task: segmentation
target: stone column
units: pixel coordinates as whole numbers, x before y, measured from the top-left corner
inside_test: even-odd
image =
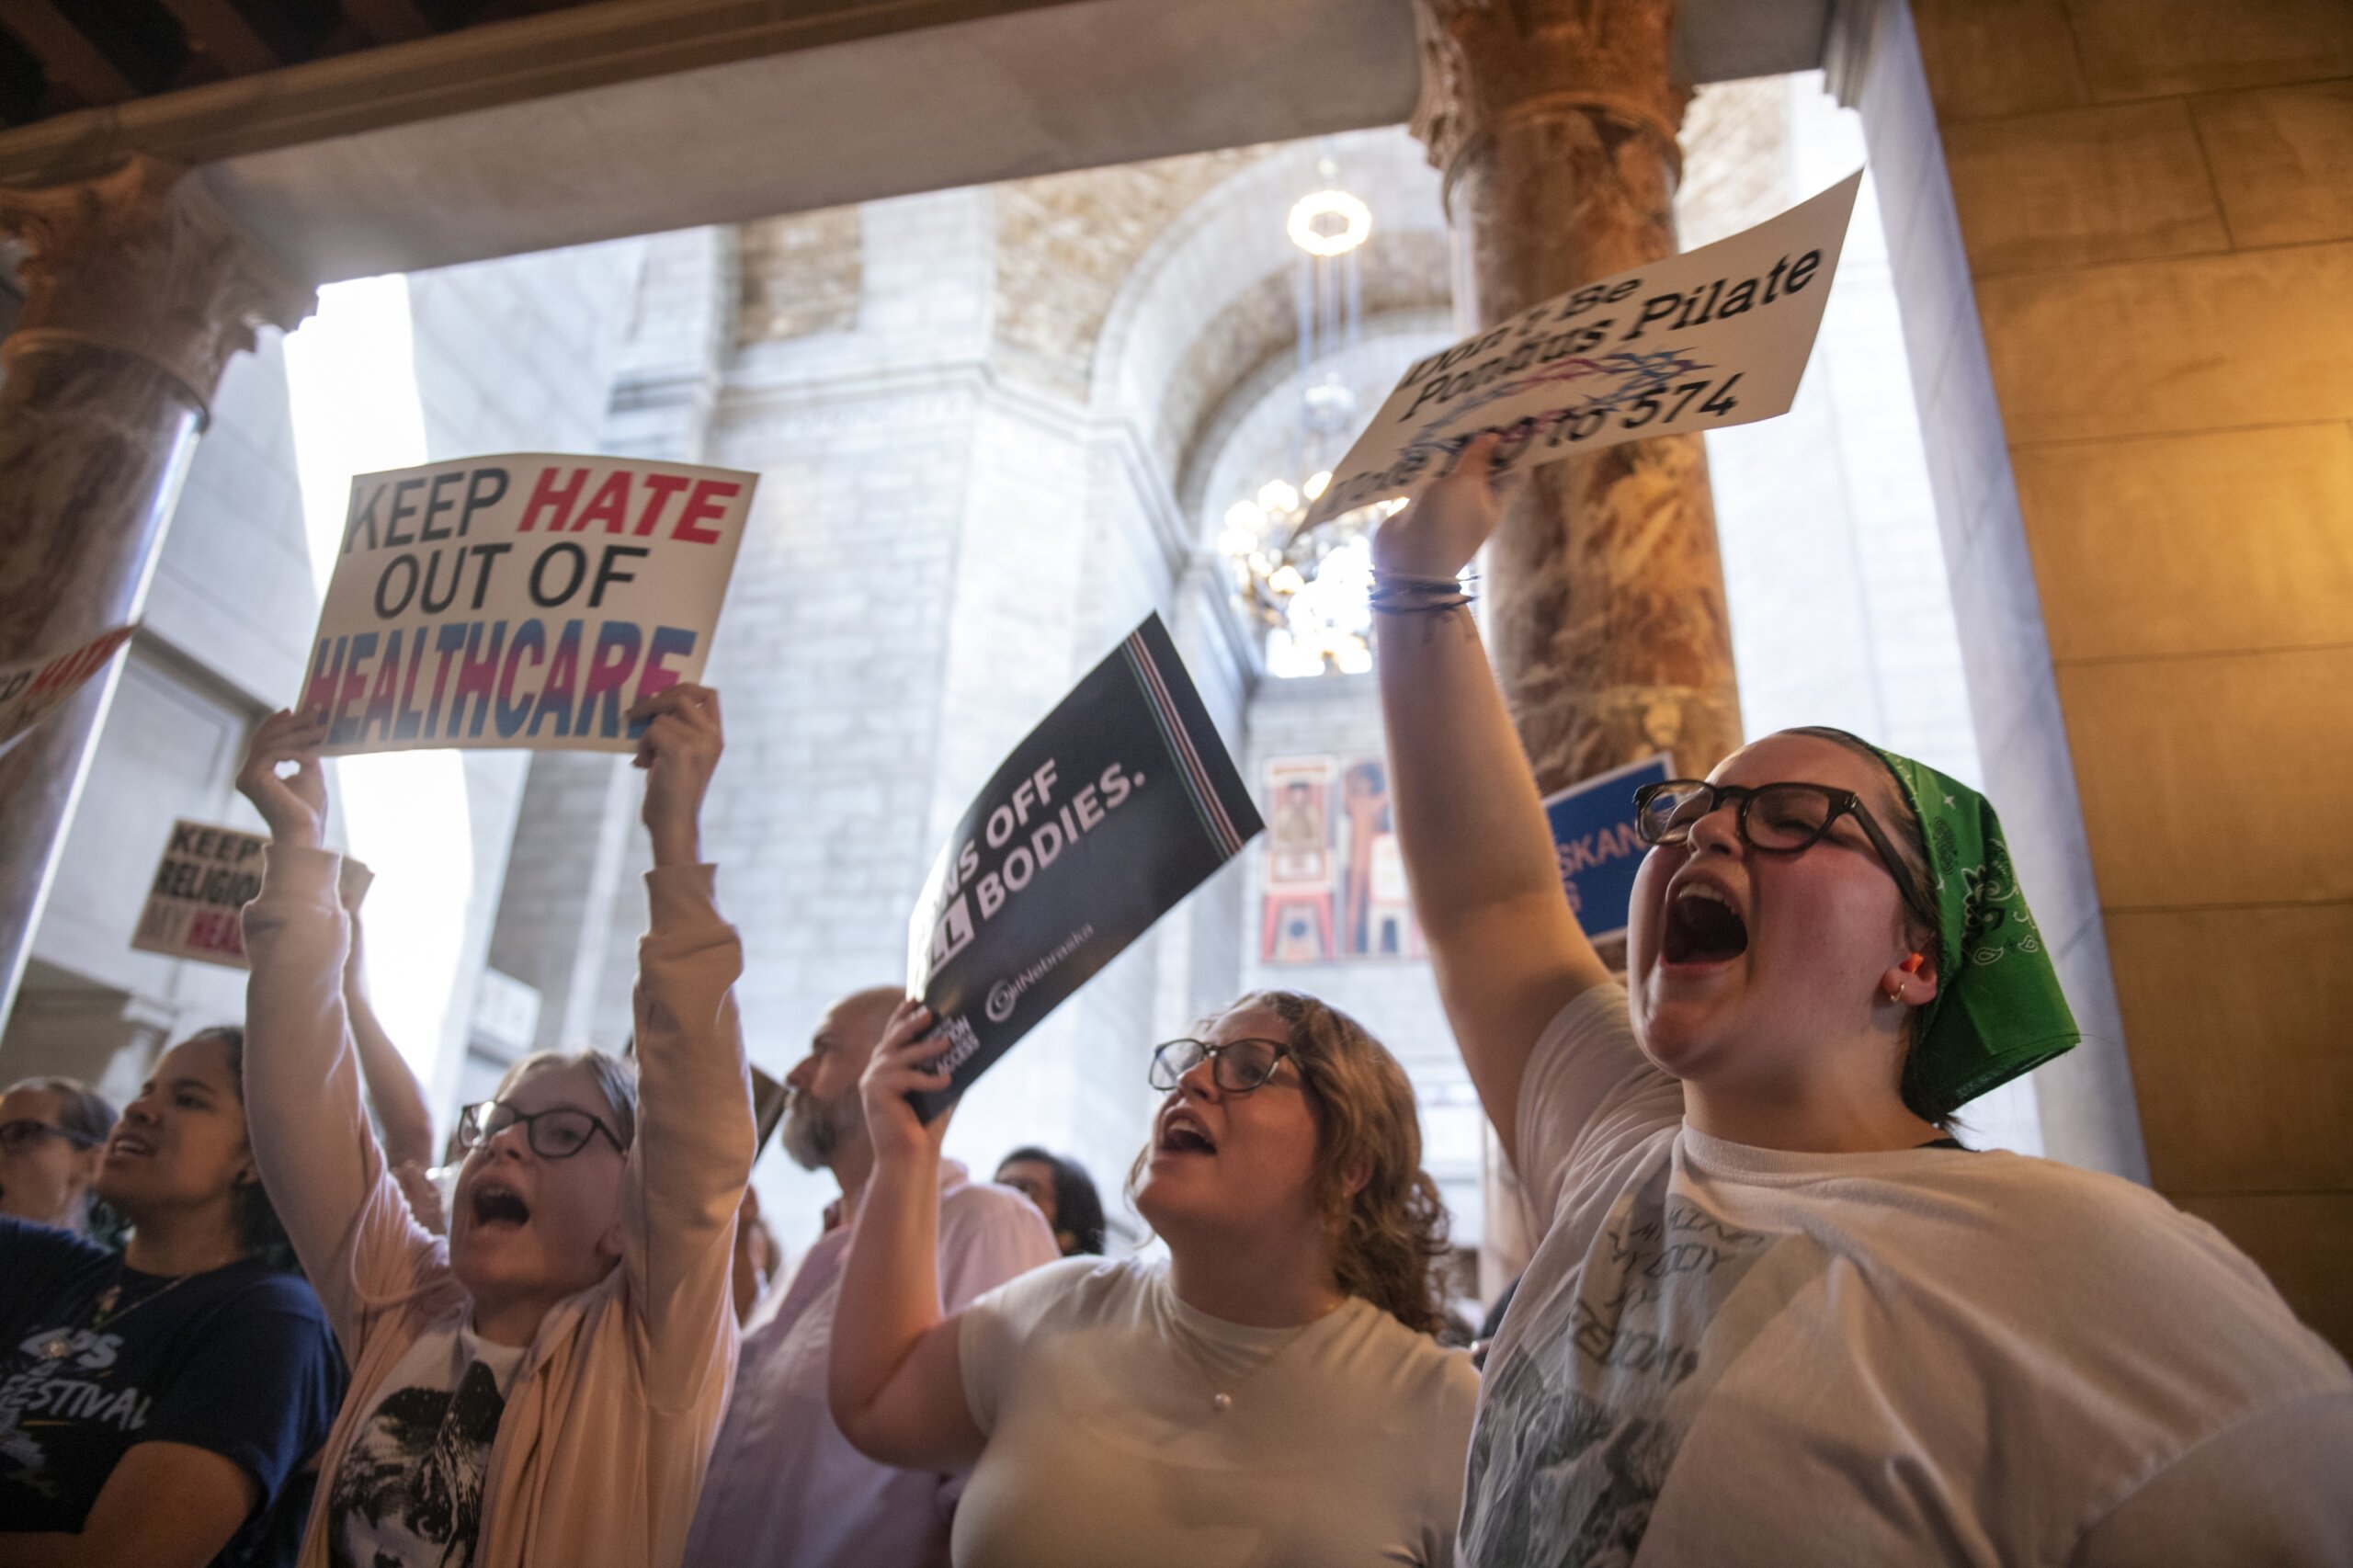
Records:
[[[1480,326],[1495,324],[1544,299],[1676,252],[1672,201],[1681,169],[1677,132],[1690,91],[1671,79],[1668,47],[1674,0],[1415,0],[1424,56],[1423,97],[1413,125],[1439,170],[1455,241],[1458,299]],[[1739,717],[1722,572],[1701,439],[1697,435],[1643,439],[1537,469],[1488,549],[1483,592],[1493,659],[1525,748],[1546,792],[1665,748],[1684,775],[1699,776],[1739,743]]]
[[[0,663],[66,649],[139,615],[179,483],[225,362],[265,324],[290,328],[314,306],[313,291],[281,274],[233,229],[187,170],[137,157],[110,176],[42,190],[0,189],[0,228],[25,246],[26,303],[0,358]],[[113,689],[112,671],[0,756],[0,1018],[13,1002],[62,840]]]

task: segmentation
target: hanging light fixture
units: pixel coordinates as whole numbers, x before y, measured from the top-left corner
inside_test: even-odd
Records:
[[[1358,401],[1352,385],[1361,348],[1361,251],[1373,229],[1373,214],[1365,200],[1337,186],[1336,161],[1327,154],[1317,163],[1324,187],[1302,197],[1288,210],[1284,232],[1300,253],[1294,274],[1299,401],[1293,417],[1288,473],[1264,478],[1251,494],[1234,500],[1224,512],[1218,545],[1233,570],[1241,602],[1267,630],[1268,669],[1282,676],[1370,669],[1370,528],[1398,506],[1389,502],[1347,514],[1302,537],[1305,509],[1328,488],[1334,467],[1355,431]]]

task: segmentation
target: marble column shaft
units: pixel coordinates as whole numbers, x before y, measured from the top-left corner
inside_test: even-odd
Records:
[[[313,306],[312,290],[281,276],[234,231],[186,171],[142,157],[100,178],[47,190],[0,190],[0,227],[26,244],[27,303],[0,353],[0,662],[62,652],[139,615],[180,482],[223,367],[264,323],[290,328]],[[0,756],[0,1018],[12,1006],[63,840],[121,666],[118,664]]]
[[[1703,446],[1698,435],[1643,439],[1536,469],[1488,549],[1485,568],[1486,624],[1497,675],[1540,786],[1548,792],[1662,749],[1673,752],[1678,774],[1699,776],[1740,742],[1739,717],[1725,597]],[[1424,97],[1414,125],[1441,171],[1457,251],[1457,290],[1478,325],[1494,324],[1542,300],[1676,253],[1673,200],[1681,164],[1675,135],[1689,92],[1672,81],[1667,52],[1674,0],[1415,0],[1424,49]]]

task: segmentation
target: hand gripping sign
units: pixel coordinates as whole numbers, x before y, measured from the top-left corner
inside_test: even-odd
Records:
[[[1861,176],[1861,171],[1773,220],[1718,243],[1591,284],[1541,303],[1411,367],[1345,458],[1303,521],[1306,528],[1377,501],[1414,494],[1448,471],[1455,455],[1481,433],[1498,433],[1500,469],[1533,466],[1627,440],[1703,430],[1775,416],[1789,409],[1811,351]]]
[[[300,709],[330,725],[326,754],[444,747],[631,751],[637,731],[622,716],[638,699],[701,676],[757,477],[749,473],[682,464],[531,454],[472,459],[355,477],[347,518],[313,645]]]
[[[934,1013],[950,1088],[909,1096],[926,1120],[949,1106],[988,1066],[1261,831],[1263,824],[1158,616],[1151,616],[1079,682],[1057,708],[1015,748],[966,812],[932,869],[910,922],[908,990]]]

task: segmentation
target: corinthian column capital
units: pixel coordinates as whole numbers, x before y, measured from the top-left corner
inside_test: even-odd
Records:
[[[1655,141],[1655,150],[1679,169],[1677,134],[1692,89],[1671,74],[1670,41],[1677,0],[1415,0],[1423,62],[1422,90],[1411,126],[1428,149],[1431,163],[1451,176],[1461,154],[1512,120],[1578,114],[1610,122],[1618,131]]]
[[[264,324],[290,330],[316,307],[315,290],[287,275],[243,236],[186,168],[136,154],[113,173],[69,185],[32,190],[0,188],[0,231],[19,238],[28,250],[20,270],[28,292],[16,329],[0,350],[12,363],[21,355],[68,344],[112,349],[151,364],[176,381],[199,411],[206,411],[229,358],[253,346]]]

